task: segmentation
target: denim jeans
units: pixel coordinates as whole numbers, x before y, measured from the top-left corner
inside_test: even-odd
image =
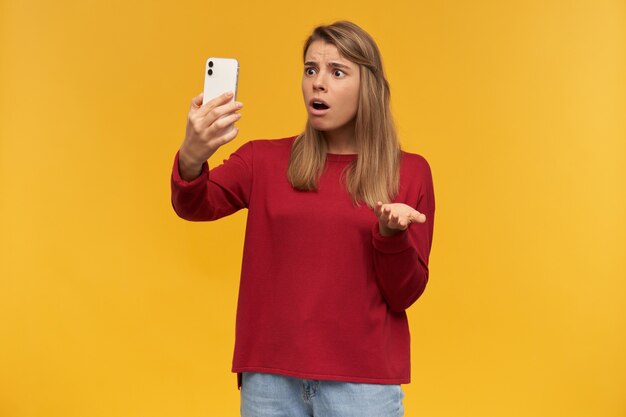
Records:
[[[241,417],[401,417],[405,414],[402,402],[404,395],[400,385],[393,385],[353,383],[319,380],[308,380],[279,375],[263,373],[243,373],[241,391]]]

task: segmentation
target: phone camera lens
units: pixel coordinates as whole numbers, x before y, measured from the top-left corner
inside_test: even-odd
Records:
[[[209,61],[209,64],[208,64],[211,69],[213,66],[213,62],[211,61]]]
[[[211,69],[208,70],[208,75],[212,75],[213,74],[213,70]]]

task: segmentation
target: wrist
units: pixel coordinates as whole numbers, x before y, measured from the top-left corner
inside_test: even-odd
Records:
[[[203,162],[198,162],[190,159],[183,147],[182,147],[179,151],[178,160],[178,164],[179,174],[182,179],[186,181],[191,181],[199,176],[202,171]]]
[[[379,222],[378,226],[380,235],[384,237],[390,237],[395,235],[402,231],[397,229],[392,229],[383,224]]]

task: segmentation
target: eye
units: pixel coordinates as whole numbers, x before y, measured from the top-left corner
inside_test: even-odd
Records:
[[[344,71],[337,69],[336,68],[333,72],[333,75],[338,78],[341,78],[345,76],[346,75]]]
[[[316,72],[315,68],[311,67],[306,67],[305,69],[305,73],[307,76],[311,76],[315,74]]]

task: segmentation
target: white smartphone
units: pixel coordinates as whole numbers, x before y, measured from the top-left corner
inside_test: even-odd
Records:
[[[237,60],[232,58],[225,58],[211,57],[206,60],[205,69],[203,104],[220,95],[230,91],[234,94],[231,101],[235,101],[237,89],[239,64]]]

